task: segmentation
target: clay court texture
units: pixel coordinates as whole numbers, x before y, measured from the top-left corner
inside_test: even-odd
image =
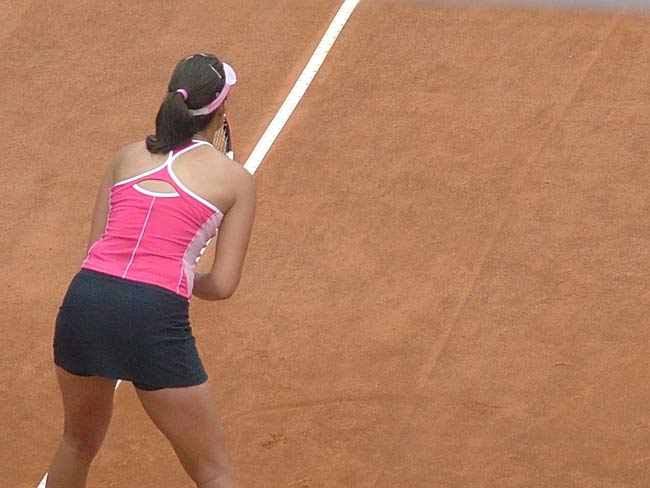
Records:
[[[241,487],[450,488],[603,488],[646,487],[650,478],[650,408],[648,322],[650,311],[650,18],[625,12],[437,6],[430,2],[361,1],[306,94],[256,173],[260,205],[241,286],[233,299],[215,304],[193,299],[191,310],[196,340],[217,396]],[[62,429],[62,407],[50,357],[54,319],[66,287],[83,260],[93,201],[103,170],[118,147],[149,134],[172,68],[179,58],[197,51],[211,51],[235,65],[240,79],[229,106],[237,159],[245,161],[292,86],[340,6],[340,0],[129,2],[5,0],[0,10],[2,159],[1,241],[0,478],[1,488],[35,488],[46,471]],[[115,411],[108,437],[92,469],[89,487],[191,487],[167,442],[144,414],[129,383],[117,389]]]

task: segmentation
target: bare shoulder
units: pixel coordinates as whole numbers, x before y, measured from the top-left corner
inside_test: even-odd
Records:
[[[146,146],[143,140],[137,142],[131,143],[121,147],[115,153],[112,159],[111,166],[114,168],[119,166],[124,160],[128,159],[134,155],[142,152],[142,150],[146,150]]]
[[[255,205],[256,193],[255,179],[254,179],[253,175],[246,170],[243,165],[224,156],[227,161],[228,169],[233,186],[239,202],[248,205]]]
[[[229,186],[238,193],[242,192],[246,193],[255,191],[255,184],[254,177],[244,168],[242,164],[229,158],[222,153],[211,147],[207,147],[196,153],[201,158],[203,165],[213,176],[223,182],[228,182]]]
[[[252,176],[243,167],[240,163],[231,160],[212,146],[206,145],[197,148],[184,155],[174,162],[174,173],[190,190],[208,200],[218,207],[225,213],[239,202],[250,201],[255,198],[255,186]]]
[[[255,192],[255,180],[253,176],[249,171],[245,169],[243,165],[235,161],[233,161],[228,158],[225,158],[232,164],[232,168],[233,176],[237,181],[237,183],[241,190],[245,192]]]
[[[114,160],[124,159],[127,155],[132,153],[136,151],[139,152],[146,148],[146,145],[144,141],[137,141],[123,146],[117,150],[114,156]]]

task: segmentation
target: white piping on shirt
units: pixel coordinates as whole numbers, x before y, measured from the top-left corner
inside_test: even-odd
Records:
[[[172,164],[181,155],[190,150],[203,145],[208,145],[212,146],[209,142],[203,141],[192,141],[197,143],[184,149],[171,157],[166,163],[169,174],[175,183],[187,194],[194,199],[205,205],[207,207],[223,216],[223,212],[216,206],[210,202],[193,192],[183,184],[173,171]]]
[[[133,251],[129,262],[121,278],[125,278],[133,261],[140,244],[150,216],[155,200],[156,202],[156,197],[153,197],[150,204],[147,215],[144,222],[136,245]]]

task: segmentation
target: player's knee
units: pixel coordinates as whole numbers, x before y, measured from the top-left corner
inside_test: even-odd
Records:
[[[226,467],[214,466],[204,466],[193,474],[192,478],[198,488],[236,488],[236,483],[232,471]]]
[[[222,474],[217,476],[201,482],[196,481],[197,488],[237,488],[236,482],[233,476],[229,475],[224,475]]]
[[[89,459],[93,459],[99,450],[103,442],[104,436],[96,435],[76,435],[69,432],[65,432],[63,437],[63,441],[69,449],[73,451],[78,457]]]

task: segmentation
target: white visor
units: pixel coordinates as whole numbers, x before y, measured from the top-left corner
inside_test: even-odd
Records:
[[[188,111],[191,116],[207,115],[215,111],[221,106],[228,95],[231,87],[235,85],[237,81],[237,77],[233,68],[225,62],[222,63],[224,69],[225,77],[225,83],[223,88],[220,93],[218,93],[216,98],[209,104],[201,108],[193,110],[189,109]],[[212,68],[219,77],[221,78],[221,74],[216,69]]]

